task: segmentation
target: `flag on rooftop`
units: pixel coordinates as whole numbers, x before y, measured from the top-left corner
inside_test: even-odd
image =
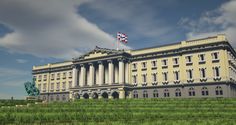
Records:
[[[123,43],[127,43],[128,41],[128,35],[127,35],[124,33],[118,32],[117,35],[117,40]]]

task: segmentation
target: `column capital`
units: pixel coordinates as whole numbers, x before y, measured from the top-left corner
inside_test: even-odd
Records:
[[[123,62],[127,60],[126,59],[122,57],[117,59],[119,62]]]
[[[98,61],[98,64],[103,64],[105,62],[103,61]]]
[[[115,61],[111,59],[106,61],[109,63],[113,63]]]
[[[80,67],[85,67],[85,64],[80,64]]]
[[[89,66],[93,66],[94,64],[94,62],[92,62],[88,63]]]
[[[74,64],[70,67],[75,68],[77,69],[78,67],[78,65]]]

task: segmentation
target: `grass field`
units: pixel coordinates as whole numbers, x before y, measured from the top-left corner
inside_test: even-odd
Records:
[[[158,124],[163,125],[208,125],[212,124],[223,125],[231,125],[236,124],[236,99],[226,99],[220,98],[222,99],[138,99],[116,100],[81,100],[73,102],[61,103],[52,103],[48,104],[32,105],[28,107],[2,106],[0,109],[0,124],[68,124],[92,124],[97,125],[101,124],[114,125],[126,124],[128,125],[132,124],[136,125],[139,124],[154,125]],[[4,104],[0,100],[0,104]]]

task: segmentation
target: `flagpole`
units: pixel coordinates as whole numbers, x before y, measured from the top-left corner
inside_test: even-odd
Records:
[[[115,49],[119,50],[118,47],[118,32],[116,36],[117,48]]]

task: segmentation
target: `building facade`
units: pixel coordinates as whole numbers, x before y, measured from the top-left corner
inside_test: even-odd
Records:
[[[65,101],[79,99],[115,98],[189,98],[212,97],[236,97],[236,53],[224,35],[218,35],[216,36],[200,39],[186,41],[182,41],[178,43],[167,45],[135,50],[116,50],[96,47],[96,48],[88,53],[83,55],[78,58],[74,58],[70,61],[55,63],[33,67],[33,75],[36,79],[36,84],[41,93],[40,98],[47,101]]]

